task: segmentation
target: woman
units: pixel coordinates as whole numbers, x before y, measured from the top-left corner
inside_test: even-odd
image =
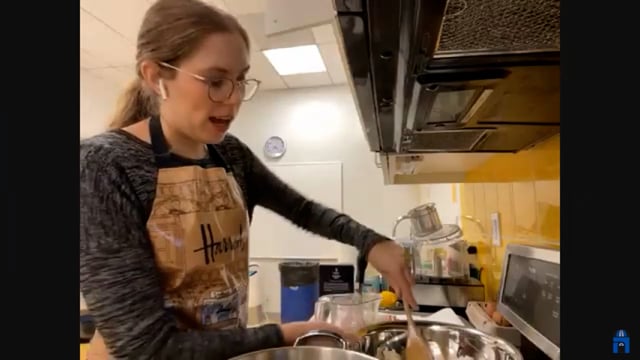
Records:
[[[319,322],[301,322],[246,328],[246,298],[248,279],[248,232],[252,210],[258,205],[271,209],[304,229],[357,247],[367,258],[412,305],[410,278],[403,264],[403,251],[398,245],[346,216],[305,198],[282,182],[263,165],[242,142],[227,132],[243,101],[250,100],[260,82],[245,77],[249,68],[249,38],[235,19],[197,0],[158,0],[146,13],[137,41],[137,79],[124,95],[122,105],[116,114],[111,130],[82,142],[80,157],[81,220],[80,231],[81,290],[98,328],[90,349],[90,359],[114,358],[221,359],[260,349],[291,344],[297,336],[314,329],[340,330]]]

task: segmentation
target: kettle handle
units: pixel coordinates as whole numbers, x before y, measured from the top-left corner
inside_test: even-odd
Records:
[[[313,330],[306,333],[297,338],[296,339],[293,345],[294,347],[299,346],[304,346],[299,343],[309,338],[318,336],[323,337],[327,337],[331,338],[340,344],[340,349],[347,349],[348,345],[346,341],[338,334],[330,331],[324,330]]]
[[[400,223],[405,220],[411,219],[411,216],[407,215],[403,215],[403,216],[398,217],[395,221],[392,232],[392,237],[395,242],[396,240],[396,234],[397,228]]]

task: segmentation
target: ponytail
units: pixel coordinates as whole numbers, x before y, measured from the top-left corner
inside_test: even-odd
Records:
[[[118,102],[115,113],[109,127],[113,129],[123,128],[143,120],[151,116],[157,111],[155,97],[150,95],[146,92],[140,79],[136,78],[121,95]]]

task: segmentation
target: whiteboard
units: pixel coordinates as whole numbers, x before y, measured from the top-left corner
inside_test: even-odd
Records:
[[[338,257],[340,243],[315,235],[296,226],[288,220],[275,213],[256,205],[250,230],[249,250],[250,258],[295,259],[334,259]],[[342,213],[342,162],[324,162],[322,163],[297,163],[268,165],[269,169],[283,181],[306,197]]]

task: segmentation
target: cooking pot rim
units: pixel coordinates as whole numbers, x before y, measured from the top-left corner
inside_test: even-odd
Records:
[[[296,349],[315,349],[327,353],[344,353],[356,355],[360,357],[355,360],[378,360],[378,359],[367,354],[354,350],[320,346],[310,345],[301,345],[297,346],[282,346],[258,350],[246,353],[231,358],[228,360],[241,360],[247,357],[252,357],[250,356],[261,354],[278,351],[279,350],[291,350],[296,351]]]
[[[416,328],[425,327],[436,329],[441,329],[445,330],[449,329],[480,337],[490,341],[494,344],[507,351],[512,353],[520,359],[523,359],[522,354],[518,348],[509,342],[501,338],[475,328],[467,326],[427,320],[414,320]],[[394,330],[406,330],[407,324],[407,320],[390,320],[374,324],[369,325],[363,329],[361,339],[365,338],[370,334],[377,331]]]

